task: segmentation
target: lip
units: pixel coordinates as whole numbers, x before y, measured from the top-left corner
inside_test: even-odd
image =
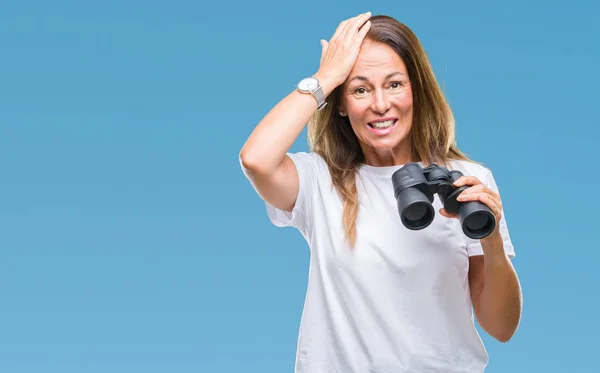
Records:
[[[383,118],[379,118],[369,122],[367,123],[370,124],[391,120],[393,120],[397,121],[397,118],[395,117],[387,117]]]
[[[381,118],[383,119],[378,119],[367,124],[366,125],[368,131],[376,135],[383,136],[383,135],[387,135],[393,132],[398,124],[398,119],[396,118]],[[382,121],[386,121],[387,120],[394,120],[394,124],[390,127],[385,129],[377,129],[371,126],[369,124],[374,123]]]

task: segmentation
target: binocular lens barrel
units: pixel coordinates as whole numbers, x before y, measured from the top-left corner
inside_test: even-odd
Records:
[[[459,209],[459,221],[460,219],[462,229],[466,236],[475,239],[480,239],[486,237],[494,230],[496,223],[494,216],[487,206],[479,202],[474,201],[472,202],[462,204]]]
[[[400,211],[402,223],[409,229],[414,230],[422,229],[430,225],[434,218],[434,209],[428,198],[422,192],[415,188],[408,188],[401,191],[397,197],[398,212]]]

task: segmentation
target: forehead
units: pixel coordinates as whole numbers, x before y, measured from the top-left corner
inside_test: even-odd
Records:
[[[350,75],[360,75],[374,77],[387,75],[390,71],[400,71],[407,75],[406,67],[403,61],[393,49],[386,44],[365,40],[358,55],[356,62]]]

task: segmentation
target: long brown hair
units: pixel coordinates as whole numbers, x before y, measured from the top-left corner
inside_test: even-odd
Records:
[[[415,34],[405,25],[391,17],[379,15],[371,18],[371,26],[365,40],[388,44],[400,57],[406,66],[413,94],[413,118],[411,131],[413,151],[414,155],[426,165],[433,163],[446,166],[451,159],[470,160],[467,156],[458,149],[455,140],[455,123],[452,111],[436,79],[425,51]],[[356,182],[356,173],[365,160],[360,144],[346,118],[339,115],[337,111],[341,98],[341,86],[338,86],[327,98],[327,105],[323,110],[315,112],[308,125],[308,139],[309,147],[324,158],[332,177],[333,184],[343,200],[343,223],[346,240],[352,248],[357,240],[356,221],[359,209],[359,203]]]

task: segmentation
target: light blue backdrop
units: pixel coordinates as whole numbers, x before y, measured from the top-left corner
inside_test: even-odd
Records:
[[[498,3],[432,1],[422,2],[297,2],[99,1],[2,1],[0,20],[0,373],[291,372],[307,277],[308,249],[298,231],[277,228],[269,224],[263,205],[239,170],[238,153],[248,135],[264,114],[302,78],[318,68],[321,38],[329,38],[341,20],[368,10],[394,16],[411,27],[421,39],[456,114],[459,147],[492,168],[500,188],[517,255],[515,262],[524,289],[525,305],[521,328],[509,344],[501,344],[482,334],[491,357],[488,373],[590,372],[598,368],[599,302],[598,185],[598,98],[600,54],[598,8],[590,2],[510,1]],[[307,150],[305,132],[291,150]]]

